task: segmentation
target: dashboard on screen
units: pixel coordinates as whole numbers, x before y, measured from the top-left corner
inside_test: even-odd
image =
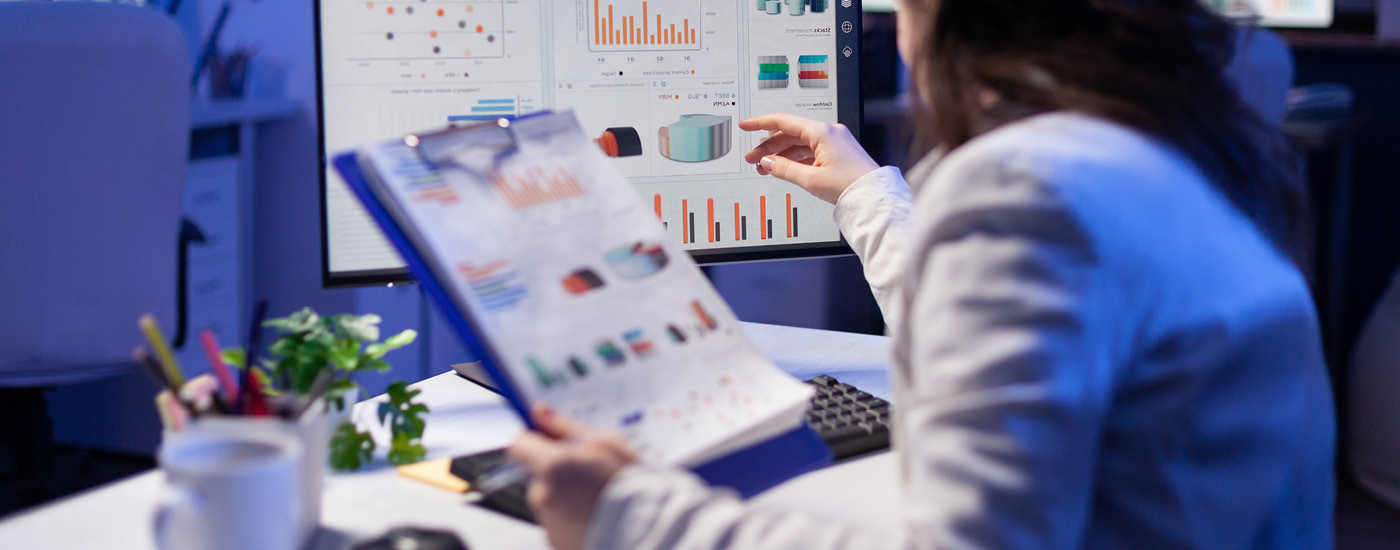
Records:
[[[323,163],[327,155],[410,133],[549,110],[572,110],[585,130],[654,210],[672,238],[703,263],[837,254],[847,250],[832,217],[832,206],[791,185],[759,174],[741,156],[766,136],[739,131],[737,121],[756,114],[785,112],[858,129],[861,115],[858,70],[861,2],[854,0],[320,0],[317,5],[317,48],[322,160],[323,265],[325,285],[366,284],[406,280],[403,262],[335,172]]]
[[[1225,15],[1233,17],[1258,18],[1261,25],[1275,27],[1324,28],[1331,25],[1334,15],[1333,0],[1203,0],[1208,4]]]

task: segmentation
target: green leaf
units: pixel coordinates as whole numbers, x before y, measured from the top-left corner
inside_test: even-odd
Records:
[[[252,374],[257,380],[259,385],[265,395],[272,396],[280,395],[281,392],[273,386],[272,381],[269,374],[262,369],[257,368],[253,368]]]
[[[392,415],[396,415],[396,408],[390,403],[381,403],[377,411],[378,418],[381,423],[388,422],[388,418]]]
[[[417,332],[412,329],[405,329],[405,330],[391,337],[381,344],[373,344],[365,348],[365,355],[374,358],[378,358],[390,351],[401,348],[410,344],[416,340]]]
[[[329,361],[337,368],[345,370],[355,370],[359,363],[360,354],[359,343],[352,340],[340,340],[334,344],[329,348],[327,353]]]
[[[301,310],[293,313],[285,318],[270,319],[263,322],[262,326],[273,328],[291,333],[303,333],[315,330],[321,321],[319,316],[309,307],[306,307]]]
[[[375,449],[375,443],[368,433],[358,431],[354,425],[347,421],[340,424],[335,430],[330,442],[330,461],[332,468],[338,471],[350,471],[357,470],[370,460]]]
[[[390,449],[387,457],[389,462],[397,466],[402,465],[411,464],[423,460],[426,456],[426,450],[421,443],[421,439],[407,436],[395,435],[392,440]]]
[[[245,366],[245,354],[243,348],[229,348],[221,351],[220,355],[223,361],[229,365],[241,368]]]
[[[351,337],[364,342],[376,342],[379,338],[379,329],[378,325],[382,319],[377,314],[368,314],[360,316],[337,316],[336,322],[341,330]]]
[[[296,355],[297,348],[301,345],[298,339],[292,336],[284,336],[274,341],[268,348],[269,353],[276,356],[281,356]]]

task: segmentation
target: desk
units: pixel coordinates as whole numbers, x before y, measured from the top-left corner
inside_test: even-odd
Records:
[[[383,460],[359,472],[329,475],[325,486],[322,528],[312,549],[339,549],[406,524],[454,530],[475,550],[546,548],[543,532],[535,526],[465,503],[470,498],[400,477]],[[37,548],[98,549],[154,549],[151,527],[154,508],[161,491],[162,475],[154,470],[32,510],[0,522],[0,548],[22,550]],[[819,518],[843,519],[896,529],[898,490],[893,454],[885,452],[846,462],[798,477],[753,498],[753,507],[801,510]],[[875,336],[745,323],[745,328],[761,351],[783,369],[801,378],[829,373],[888,399],[889,387],[885,369],[889,348],[888,339]],[[502,447],[515,437],[522,425],[501,398],[449,372],[414,384],[432,410],[424,436],[429,458],[448,457]],[[355,419],[372,419],[373,409],[363,404],[354,410]],[[840,499],[832,498],[832,487],[840,487]]]

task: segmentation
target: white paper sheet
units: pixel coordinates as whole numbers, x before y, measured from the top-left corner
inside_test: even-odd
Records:
[[[448,157],[432,157],[440,169],[430,168],[415,149],[399,141],[369,148],[361,155],[415,226],[412,231],[446,274],[443,281],[456,301],[474,314],[478,336],[490,342],[525,403],[545,403],[592,426],[621,433],[645,460],[690,465],[741,443],[753,442],[797,426],[811,391],[761,357],[740,327],[737,318],[687,254],[672,245],[659,221],[610,163],[584,135],[570,112],[518,120],[507,129],[488,128],[451,138],[455,144],[468,143]]]

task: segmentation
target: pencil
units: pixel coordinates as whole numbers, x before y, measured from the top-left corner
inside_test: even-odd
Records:
[[[138,346],[134,351],[132,358],[139,366],[159,384],[164,387],[163,393],[168,393],[174,403],[186,410],[189,416],[197,417],[198,413],[192,405],[179,396],[179,388],[173,386],[167,378],[163,368],[143,347]],[[178,423],[172,418],[170,422],[165,422],[167,419],[163,413],[162,420],[168,427]],[[157,408],[162,407],[158,393],[157,400]]]
[[[168,382],[176,389],[184,385],[184,378],[180,367],[172,353],[167,341],[161,332],[153,315],[148,313],[140,318],[138,324],[159,361],[165,368]]]
[[[200,332],[201,342],[216,376],[223,387],[226,400],[231,403],[237,403],[238,387],[227,366],[222,359],[220,348],[212,331],[206,329]]]

